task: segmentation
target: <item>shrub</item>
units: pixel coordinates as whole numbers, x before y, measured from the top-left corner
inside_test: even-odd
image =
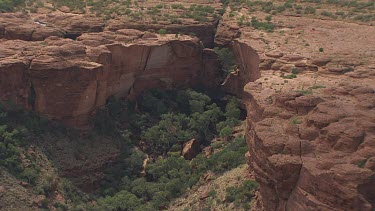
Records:
[[[250,180],[246,180],[238,187],[228,187],[226,190],[226,194],[225,198],[226,202],[235,202],[235,205],[242,204],[247,204],[251,201],[254,196],[254,193],[258,185],[255,181]]]
[[[265,20],[269,22],[272,20],[272,15],[267,15],[269,16],[266,16]]]
[[[159,29],[158,32],[160,35],[164,35],[167,34],[167,30],[165,29]]]
[[[256,17],[252,17],[251,22],[252,25],[255,29],[264,30],[268,32],[271,32],[275,29],[275,25],[273,23],[269,22],[264,22],[257,20],[257,18]]]
[[[359,161],[357,166],[361,168],[364,168],[365,164],[366,164],[367,160],[363,160]]]
[[[301,124],[303,122],[297,117],[299,116],[295,116],[291,118],[290,123],[293,125]]]
[[[185,10],[186,8],[181,4],[173,4],[171,5],[172,9],[181,9]]]
[[[333,13],[327,11],[323,11],[322,10],[321,15],[333,18],[337,18],[336,17]]]
[[[293,74],[285,75],[284,74],[280,76],[285,79],[290,79],[297,78],[297,75],[292,73]]]
[[[316,13],[316,9],[314,7],[308,6],[305,8],[305,12],[303,13],[308,14],[315,14]]]
[[[293,74],[297,75],[299,72],[300,71],[296,68],[292,68],[292,74]]]
[[[12,129],[5,125],[0,125],[0,166],[5,168],[12,174],[16,177],[20,179],[26,180],[30,184],[34,185],[39,175],[40,170],[38,166],[35,165],[32,158],[26,155],[24,159],[27,159],[32,164],[27,167],[22,166],[21,154],[23,154],[27,145],[26,137],[29,132],[24,128],[16,129]]]
[[[220,132],[220,136],[226,139],[230,137],[231,136],[233,131],[232,128],[228,127],[223,128]]]
[[[207,165],[209,169],[215,172],[220,173],[226,171],[228,171],[238,166],[238,165],[246,163],[245,156],[244,157],[245,154],[248,150],[246,144],[246,139],[237,137],[231,142],[222,150],[221,151],[214,154],[207,160]]]
[[[238,20],[237,24],[240,26],[243,26],[244,22],[244,16],[241,16]]]
[[[25,0],[0,0],[0,13],[3,12],[11,12],[15,11],[16,7],[17,7],[24,4],[25,2]]]

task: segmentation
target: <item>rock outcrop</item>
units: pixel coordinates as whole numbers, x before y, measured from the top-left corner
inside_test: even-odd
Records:
[[[184,144],[181,154],[184,158],[188,160],[192,160],[194,158],[199,154],[200,150],[200,145],[198,140],[194,139],[192,139]]]
[[[260,77],[259,64],[260,61],[257,52],[244,41],[242,40],[235,40],[231,42],[231,48],[233,52],[236,59],[237,65],[236,69],[228,75],[222,85],[224,90],[229,93],[233,94],[242,98],[243,88],[248,82],[254,81]]]
[[[0,13],[0,39],[3,38],[13,40],[18,39],[28,41],[41,41],[50,36],[56,36],[63,37],[65,32],[59,29],[42,23],[31,19],[26,15],[19,13]]]
[[[281,84],[282,79],[278,76],[267,74],[262,79],[246,85],[244,94],[248,112],[247,123],[248,127],[246,135],[249,147],[249,163],[255,174],[256,179],[259,183],[265,210],[373,210],[375,203],[375,188],[375,171],[373,163],[375,152],[374,142],[375,138],[375,103],[375,89],[373,85],[360,84],[351,82],[344,78],[339,87],[335,87],[331,77],[325,76],[319,79],[320,87],[316,85],[310,74],[299,76],[299,80],[289,80],[287,84],[283,84],[283,92],[268,88],[270,84]],[[303,82],[306,90],[295,90]]]
[[[374,58],[375,48],[374,28],[371,24],[357,23],[349,19],[331,20],[290,10],[286,12],[268,12],[263,5],[258,7],[257,3],[251,4],[247,2],[228,8],[220,21],[215,40],[217,45],[226,45],[237,40],[254,49],[254,54],[259,54],[259,65],[258,74],[252,74],[255,78],[244,80],[246,84],[242,97],[247,107],[247,128],[246,135],[249,151],[246,156],[249,160],[249,175],[254,175],[259,185],[260,197],[253,200],[263,200],[253,210],[373,210],[375,206],[375,173],[373,161],[375,153],[374,136],[375,112],[374,108],[375,92]],[[230,85],[228,90],[241,90],[241,80],[233,80],[239,85]],[[257,25],[258,21],[270,23],[269,28]],[[276,7],[285,4],[281,1],[268,2]],[[311,3],[297,2],[304,8],[311,7]],[[233,48],[236,58],[240,62],[241,55]],[[240,66],[234,74],[241,72],[244,68]],[[250,68],[255,62],[248,62]],[[313,5],[322,6],[321,2]]]
[[[161,29],[165,29],[169,34],[192,35],[196,36],[201,40],[205,47],[212,48],[214,45],[215,30],[219,20],[213,19],[205,23],[200,23],[189,21],[180,24],[166,23],[155,24],[133,21],[125,21],[116,19],[112,19],[105,21],[91,14],[87,15],[69,13],[65,13],[60,11],[56,11],[46,14],[38,14],[28,15],[20,13],[0,13],[0,39],[3,38],[11,40],[18,39],[28,41],[43,41],[46,37],[55,36],[74,39],[86,33],[109,31],[116,32],[123,29],[133,29],[143,31],[149,31],[156,32]]]
[[[42,41],[46,38],[52,36],[64,37],[74,39],[76,38],[84,33],[95,32],[99,32],[103,31],[105,25],[103,21],[95,17],[73,14],[64,13],[56,11],[48,14],[36,14],[31,17],[21,13],[0,13],[0,38],[4,38],[10,40],[14,40],[18,39],[28,41]]]
[[[2,90],[0,97],[2,101],[10,100],[27,108],[31,108],[42,115],[53,119],[62,121],[69,126],[83,128],[87,126],[89,116],[99,107],[103,106],[109,96],[113,96],[133,98],[146,89],[154,88],[191,87],[208,80],[201,77],[211,77],[216,74],[210,65],[215,66],[219,65],[219,60],[215,58],[216,54],[209,50],[204,50],[198,39],[187,36],[166,35],[162,36],[154,34],[151,38],[142,38],[146,34],[136,30],[120,30],[116,32],[87,33],[81,36],[77,41],[55,37],[50,37],[41,42],[30,42],[15,40],[5,40],[1,42],[0,63],[1,86]],[[214,82],[207,85],[214,87]]]
[[[115,31],[126,28],[130,29],[134,29],[142,31],[154,31],[156,32],[161,29],[165,29],[168,33],[173,34],[178,34],[193,35],[197,37],[201,40],[205,47],[212,48],[214,44],[215,29],[218,21],[214,20],[212,22],[202,23],[193,23],[173,24],[169,24],[165,25],[161,24],[150,24],[131,22],[123,22],[116,20],[110,20],[106,26],[106,30],[111,31]]]

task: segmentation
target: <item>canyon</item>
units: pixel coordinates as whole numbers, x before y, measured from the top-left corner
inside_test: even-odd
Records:
[[[220,62],[217,55],[213,50],[203,47],[199,40],[185,35],[162,35],[130,29],[121,29],[115,32],[110,31],[85,33],[77,37],[77,41],[56,36],[47,37],[44,41],[27,42],[30,35],[14,35],[10,30],[11,26],[5,26],[5,35],[6,41],[1,43],[2,93],[0,98],[4,101],[10,100],[14,103],[33,110],[49,119],[62,121],[68,126],[78,128],[88,127],[89,116],[95,112],[96,108],[103,107],[110,96],[134,98],[146,89],[155,88],[189,87],[200,86],[209,89],[220,88]],[[259,58],[252,48],[246,44],[235,40],[232,45],[240,66],[239,72],[229,75],[223,86],[232,94],[241,96],[244,85],[249,81],[253,81],[260,77],[258,68]],[[3,22],[11,20],[7,14]],[[21,20],[26,23],[29,19]],[[16,40],[25,38],[21,41]]]
[[[162,24],[144,24],[140,22],[123,22],[113,19],[107,21],[83,15],[56,11],[49,14],[35,14],[31,16],[19,13],[0,13],[0,101],[11,105],[15,104],[70,127],[90,131],[90,120],[98,109],[104,107],[110,97],[124,98],[134,100],[143,92],[152,88],[177,88],[202,87],[206,90],[221,90],[240,98],[247,112],[245,135],[249,151],[246,155],[249,167],[246,172],[259,183],[259,192],[251,210],[373,210],[375,206],[375,31],[374,25],[304,16],[275,14],[271,21],[279,24],[274,32],[266,32],[238,23],[238,18],[250,13],[249,7],[242,5],[233,17],[233,8],[227,7],[220,21],[215,19],[206,23]],[[225,46],[230,48],[236,60],[236,66],[224,80],[220,78],[222,62],[212,46]],[[83,176],[102,169],[108,160],[114,157],[100,152],[101,160],[81,172],[76,165],[64,171]],[[264,20],[268,14],[262,11],[256,11],[250,14]],[[60,156],[61,162],[66,167],[75,160],[64,161]],[[161,28],[167,29],[167,34],[155,32]],[[111,148],[107,153],[113,155],[119,152]],[[187,35],[191,31],[195,36]]]

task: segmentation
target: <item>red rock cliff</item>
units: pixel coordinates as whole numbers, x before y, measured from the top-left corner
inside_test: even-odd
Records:
[[[85,34],[76,41],[55,37],[51,37],[42,42],[28,42],[16,40],[1,41],[0,64],[1,85],[2,90],[0,100],[11,100],[28,108],[32,108],[37,112],[52,119],[60,120],[70,126],[83,128],[87,126],[89,116],[99,107],[103,106],[108,96],[134,97],[146,89],[158,87],[190,87],[206,80],[202,77],[216,75],[215,70],[206,67],[205,63],[218,63],[217,59],[212,59],[212,52],[204,50],[198,39],[187,36],[164,35],[146,34],[136,30],[121,30],[117,32],[106,32]]]
[[[242,97],[243,88],[248,82],[252,82],[260,78],[259,64],[260,62],[259,56],[255,50],[243,40],[233,40],[230,46],[233,52],[236,59],[237,65],[236,69],[231,73],[227,77],[223,83],[223,87],[226,92]]]
[[[266,80],[262,79],[246,85],[244,96],[248,111],[247,126],[247,138],[249,149],[248,157],[251,169],[255,172],[256,179],[260,184],[260,192],[262,196],[264,209],[271,210],[373,210],[375,203],[375,121],[375,103],[374,86],[356,83],[356,80],[347,78],[343,79],[338,88],[331,76],[326,75],[319,80],[327,87],[323,89],[311,89],[307,94],[303,91],[293,91],[303,83],[304,87],[314,87],[313,73],[300,76],[300,80],[291,80],[286,84],[281,92],[273,89],[271,84],[280,84],[285,79],[268,74]]]

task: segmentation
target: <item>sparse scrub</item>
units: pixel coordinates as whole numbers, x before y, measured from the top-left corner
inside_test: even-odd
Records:
[[[313,94],[312,89],[306,89],[308,90],[301,89],[303,90],[297,90],[295,91],[304,95],[312,95]]]
[[[308,7],[305,7],[304,13],[307,14],[315,14],[316,13],[316,9],[315,8],[311,6],[306,6]]]
[[[243,206],[241,207],[245,209],[249,208],[249,203],[252,199],[254,196],[256,188],[257,190],[258,184],[254,181],[250,180],[246,180],[240,186],[236,187],[230,187],[226,189],[226,194],[225,201],[229,203],[234,201],[235,206],[238,207]]]
[[[367,160],[362,160],[358,162],[357,166],[361,168],[364,168],[365,164],[366,164]]]
[[[25,4],[25,0],[0,0],[0,13],[3,12],[12,12],[16,10],[16,7],[18,7],[24,4]]]
[[[264,30],[268,32],[272,32],[275,28],[275,25],[269,21],[265,22],[259,21],[256,17],[252,17],[251,21],[251,25],[256,29],[260,30]]]
[[[309,88],[310,89],[321,89],[326,88],[326,86],[322,85],[315,85]]]
[[[328,17],[335,18],[333,19],[338,18],[332,13],[327,11],[323,11],[322,10],[321,15]]]
[[[297,78],[297,75],[293,73],[288,75],[282,74],[281,77],[285,79],[290,79]]]
[[[293,125],[301,124],[303,122],[297,117],[299,116],[293,116],[290,121],[290,124]]]

